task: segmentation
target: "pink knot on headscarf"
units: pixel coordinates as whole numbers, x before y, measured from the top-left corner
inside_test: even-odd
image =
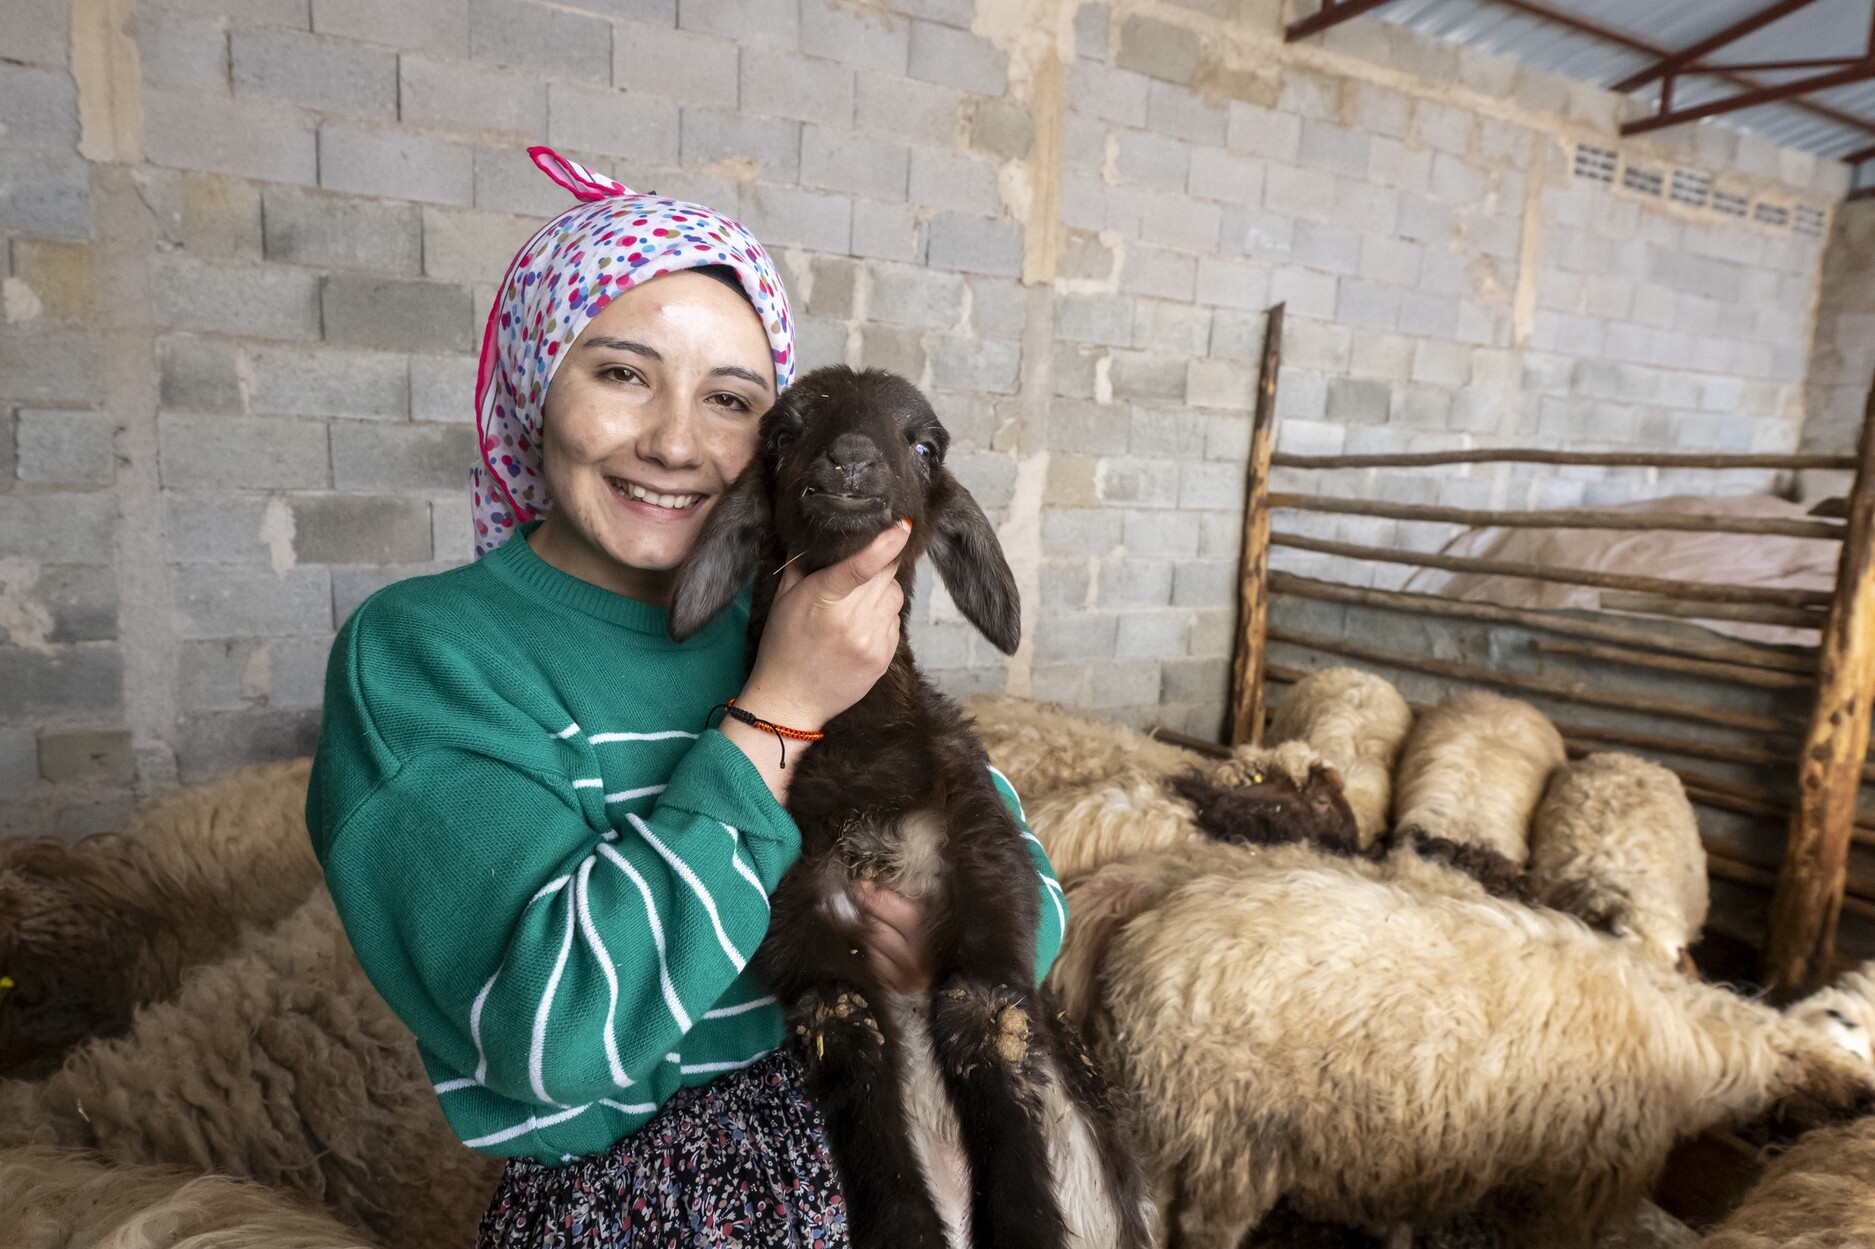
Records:
[[[582,201],[545,224],[514,257],[491,309],[482,342],[476,389],[478,456],[470,475],[477,558],[500,546],[518,527],[547,511],[541,454],[542,407],[555,371],[580,333],[616,296],[639,282],[673,271],[719,264],[733,269],[764,325],[772,351],[778,388],[789,386],[794,373],[791,311],[777,271],[765,250],[741,224],[700,205],[640,193],[540,145],[528,152],[542,172]]]

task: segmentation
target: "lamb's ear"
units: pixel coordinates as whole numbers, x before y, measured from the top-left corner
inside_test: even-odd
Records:
[[[737,478],[704,521],[698,539],[678,571],[668,625],[670,636],[680,643],[695,635],[734,600],[754,572],[769,539],[772,513],[766,479],[758,457]]]
[[[963,615],[1003,653],[1013,655],[1020,641],[1020,603],[1015,581],[990,522],[969,492],[945,469],[940,469],[934,503],[928,523],[933,527],[928,552],[949,593]]]

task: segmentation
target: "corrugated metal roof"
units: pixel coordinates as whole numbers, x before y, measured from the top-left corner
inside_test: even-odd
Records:
[[[1376,11],[1377,16],[1442,39],[1480,48],[1605,88],[1654,62],[1651,56],[1490,0],[1395,0]],[[1874,0],[1821,0],[1715,52],[1709,59],[1719,64],[1852,55],[1868,46]],[[1767,0],[1545,0],[1551,6],[1668,49],[1684,48],[1766,7]],[[1764,136],[1782,145],[1834,157],[1875,145],[1875,135],[1785,104],[1769,104],[1693,124],[1727,124]],[[1875,79],[1813,94],[1814,101],[1875,123]],[[1683,107],[1734,94],[1741,88],[1719,79],[1691,75],[1675,82],[1675,105]],[[1767,85],[1821,71],[1753,71]],[[1657,82],[1634,93],[1651,104],[1657,99]]]

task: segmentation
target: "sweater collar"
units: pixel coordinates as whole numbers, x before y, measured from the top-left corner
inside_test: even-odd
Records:
[[[536,521],[520,527],[511,538],[481,559],[480,564],[503,581],[530,594],[543,597],[596,619],[637,632],[668,639],[669,610],[638,601],[565,573],[542,559],[531,547],[526,537],[542,522]],[[720,619],[704,631],[711,632]]]

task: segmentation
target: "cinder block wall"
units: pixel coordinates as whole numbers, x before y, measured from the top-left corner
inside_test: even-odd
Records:
[[[1875,368],[1875,200],[1859,200],[1842,205],[1824,258],[1818,300],[1817,323],[1807,380],[1807,417],[1802,434],[1802,449],[1831,454],[1854,453]],[[1814,494],[1845,488],[1838,476],[1807,492]]]
[[[1025,647],[1006,664],[933,592],[920,601],[915,640],[923,661],[951,690],[1012,690],[1207,732],[1220,720],[1230,636],[1250,390],[1266,304],[1287,301],[1282,444],[1299,452],[1434,447],[1480,438],[1591,446],[1792,447],[1799,437],[1821,229],[1844,186],[1840,168],[1709,125],[1616,144],[1616,98],[1366,18],[1302,46],[1282,45],[1277,0],[394,0],[10,0],[0,7],[0,229],[5,257],[0,396],[0,831],[73,835],[116,823],[136,795],[311,746],[331,635],[375,587],[468,559],[471,356],[491,291],[514,247],[565,199],[525,162],[524,145],[546,140],[631,183],[733,209],[780,255],[800,315],[803,361],[890,366],[927,386],[955,434],[957,470],[997,518],[1026,597]],[[1425,501],[1559,504],[1620,499],[1669,487],[1647,479],[1477,474],[1315,479],[1311,487]],[[1434,541],[1352,518],[1303,531],[1374,541]],[[1613,151],[1608,182],[1575,174],[1580,142]]]

